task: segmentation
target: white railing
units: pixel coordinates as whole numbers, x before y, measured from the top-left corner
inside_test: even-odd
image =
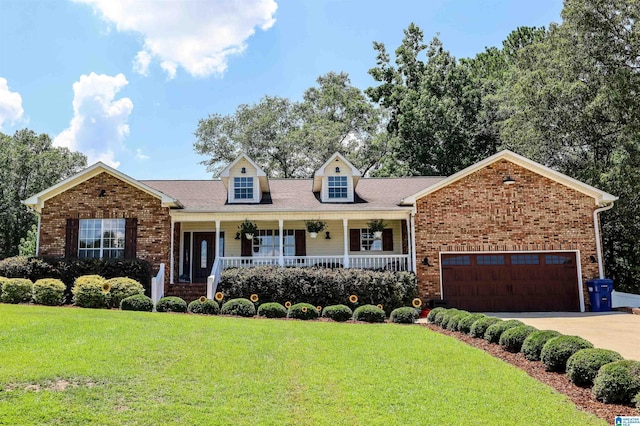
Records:
[[[207,298],[212,300],[217,290],[217,286],[220,280],[221,274],[223,269],[222,264],[221,258],[217,258],[214,262],[211,272],[210,276],[208,276],[207,281]]]
[[[279,256],[268,256],[254,257],[246,256],[244,257],[225,257],[221,258],[222,262],[222,269],[233,268],[237,268],[258,266],[279,265]]]
[[[356,256],[349,256],[349,268],[408,271],[408,255],[358,255]],[[345,259],[341,256],[285,256],[283,259],[283,266],[294,267],[318,267],[339,268],[344,267]],[[277,256],[259,257],[224,257],[220,258],[221,262],[221,269],[234,268],[240,268],[271,265],[275,266],[280,264],[280,258]]]
[[[640,295],[635,294],[620,292],[614,290],[611,296],[612,308],[620,307],[640,307]]]
[[[159,299],[164,296],[164,285],[165,277],[164,279],[165,268],[165,264],[161,262],[158,273],[155,277],[152,277],[151,288],[151,297],[154,304],[155,305]]]
[[[354,256],[350,256],[350,268],[367,269],[375,269],[397,271],[408,271],[408,255],[389,255],[369,256],[358,255]]]
[[[344,260],[344,256],[286,256],[284,259],[284,266],[295,267],[323,267],[332,268],[343,267]]]

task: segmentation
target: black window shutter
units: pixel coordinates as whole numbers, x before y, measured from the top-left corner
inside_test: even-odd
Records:
[[[382,241],[383,251],[393,251],[393,233],[392,229],[384,229],[383,232],[382,237]]]
[[[137,252],[137,226],[138,222],[137,218],[125,218],[125,245],[124,252],[125,258],[130,259],[136,258]]]
[[[241,234],[241,256],[245,257],[248,256],[252,256],[252,239],[247,239],[246,236]]]
[[[361,241],[360,230],[358,229],[350,229],[350,251],[360,251],[361,249]]]
[[[304,230],[295,230],[295,255],[298,256],[306,256],[306,231]]]
[[[79,232],[79,219],[68,218],[66,224],[65,254],[65,257],[70,258],[74,258],[78,256]]]
[[[402,249],[402,253],[404,254],[408,254],[408,245],[409,243],[408,238],[407,225],[407,221],[405,220],[401,220],[401,231]]]

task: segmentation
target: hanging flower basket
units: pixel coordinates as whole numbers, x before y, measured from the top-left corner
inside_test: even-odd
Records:
[[[245,221],[241,223],[238,227],[239,231],[240,234],[246,236],[244,237],[250,240],[253,239],[254,235],[257,233],[258,229],[257,225],[251,222],[247,219],[245,219]]]
[[[311,238],[313,239],[317,238],[318,234],[319,233],[323,231],[326,227],[326,222],[325,222],[318,220],[314,220],[312,221],[305,221],[305,224]]]
[[[382,238],[382,234],[386,226],[386,223],[381,219],[377,220],[374,220],[370,222],[368,222],[368,229],[370,233],[372,233],[375,239],[380,239]]]

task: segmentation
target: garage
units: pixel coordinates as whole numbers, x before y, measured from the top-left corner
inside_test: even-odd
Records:
[[[523,252],[501,253],[441,253],[442,295],[447,302],[448,306],[471,311],[506,312],[537,311],[580,311],[580,302],[578,284],[578,270],[575,252]]]

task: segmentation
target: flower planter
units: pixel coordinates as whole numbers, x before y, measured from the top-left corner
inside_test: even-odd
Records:
[[[380,240],[382,237],[382,233],[384,232],[380,231],[376,231],[372,234],[374,235],[374,239]]]
[[[246,232],[245,237],[250,240],[254,238],[252,237],[255,236],[251,233],[247,233]]]
[[[421,318],[426,318],[428,315],[431,309],[421,309],[419,316]]]
[[[317,238],[318,233],[316,232],[309,232],[310,238],[314,239]]]

